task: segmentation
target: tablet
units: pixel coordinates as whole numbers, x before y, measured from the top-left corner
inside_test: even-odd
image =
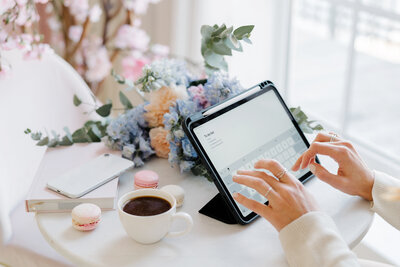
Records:
[[[233,193],[238,192],[259,202],[267,204],[268,200],[253,189],[233,182],[232,177],[239,170],[253,170],[254,163],[261,159],[275,159],[288,169],[296,178],[303,182],[312,177],[312,173],[306,169],[295,172],[289,170],[302,153],[309,147],[309,143],[277,90],[271,82],[265,81],[222,103],[188,117],[183,123],[183,127],[190,140],[210,173],[217,187],[238,223],[244,224],[253,220],[258,215],[235,201],[232,196]]]

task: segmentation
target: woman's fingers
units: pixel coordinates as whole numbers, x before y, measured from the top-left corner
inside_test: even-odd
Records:
[[[335,134],[331,132],[329,133],[319,132],[313,141],[311,145],[316,142],[321,142],[319,143],[325,142],[335,144],[333,143],[340,142],[341,139]],[[302,160],[303,162],[303,158],[304,152],[297,160],[291,169],[294,171],[297,171],[301,166]]]
[[[233,176],[233,181],[237,183],[241,184],[254,189],[260,194],[265,197],[269,199],[272,199],[277,197],[276,188],[275,188],[262,179],[257,177],[244,175],[237,175]]]
[[[343,187],[344,180],[343,177],[331,173],[322,166],[319,164],[314,161],[316,160],[312,160],[309,167],[312,173],[316,176],[321,180],[327,183],[336,188],[340,188]]]
[[[272,215],[272,211],[271,207],[265,205],[255,200],[251,199],[248,198],[239,193],[234,193],[233,195],[234,199],[242,205],[258,214],[263,217],[269,221],[271,220]]]
[[[310,145],[310,147],[303,153],[301,162],[300,167],[302,169],[306,168],[312,159],[318,154],[326,155],[329,156],[338,162],[339,161],[343,151],[345,147],[341,147],[333,145],[334,144],[328,143],[315,142]]]
[[[257,161],[254,166],[256,168],[269,170],[274,176],[278,178],[280,182],[287,183],[292,183],[296,181],[296,179],[289,173],[287,171],[279,162],[273,159],[264,159]]]
[[[277,186],[276,184],[280,182],[275,178],[269,175],[264,172],[260,171],[239,170],[238,169],[237,173],[239,175],[244,175],[257,177],[262,179],[275,188]]]

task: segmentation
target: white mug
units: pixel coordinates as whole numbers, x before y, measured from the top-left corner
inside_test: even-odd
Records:
[[[156,189],[139,189],[125,194],[118,200],[118,209],[120,221],[128,235],[138,242],[144,244],[149,244],[157,242],[165,236],[170,237],[180,236],[190,232],[193,225],[192,217],[188,213],[180,212],[176,213],[176,201],[173,195],[164,191]],[[167,211],[160,214],[149,216],[139,216],[130,214],[123,211],[124,205],[131,199],[145,196],[150,196],[162,198],[171,204],[171,208]],[[186,229],[176,232],[170,232],[170,229],[172,222],[175,218],[183,218],[186,222]]]

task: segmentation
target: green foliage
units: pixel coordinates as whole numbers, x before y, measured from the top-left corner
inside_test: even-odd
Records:
[[[112,103],[107,103],[109,104],[104,104],[104,105],[96,109],[96,113],[103,117],[106,117],[110,115],[112,106]]]
[[[291,108],[290,109],[290,110],[293,115],[295,119],[299,125],[302,131],[306,133],[313,133],[313,131],[322,130],[323,130],[323,126],[320,124],[312,125],[316,123],[316,121],[310,121],[308,120],[308,116],[302,111],[300,107],[294,108],[295,107]]]
[[[202,41],[201,42],[201,53],[204,59],[207,75],[215,71],[222,70],[228,71],[228,66],[224,56],[232,56],[232,49],[240,52],[243,51],[242,45],[240,41],[242,40],[250,44],[251,44],[250,38],[250,34],[255,26],[251,25],[242,26],[234,30],[232,26],[228,28],[225,24],[220,25],[222,26],[214,25],[215,26],[203,25],[201,28]]]
[[[73,98],[73,102],[75,106],[79,106],[82,102],[78,97],[78,96],[74,94]]]
[[[203,164],[200,159],[199,157],[196,161],[195,165],[191,168],[191,172],[196,176],[202,176],[206,178],[211,182],[213,182],[212,178],[206,167]]]
[[[133,106],[130,101],[125,94],[121,91],[120,90],[119,95],[120,100],[121,104],[126,108],[124,109],[132,109],[133,107]]]

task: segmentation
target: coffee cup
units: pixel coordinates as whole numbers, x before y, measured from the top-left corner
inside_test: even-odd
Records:
[[[176,212],[176,200],[170,193],[156,189],[139,189],[125,194],[118,200],[118,211],[120,220],[127,234],[136,241],[143,244],[151,244],[159,241],[164,237],[172,237],[181,236],[190,232],[193,225],[192,217],[188,214],[183,212]],[[124,211],[124,206],[130,201],[141,197],[150,197],[159,198],[168,202],[171,205],[169,209],[159,214],[147,216],[134,215]],[[184,219],[186,223],[186,227],[183,231],[171,232],[170,230],[172,221],[179,218]]]

